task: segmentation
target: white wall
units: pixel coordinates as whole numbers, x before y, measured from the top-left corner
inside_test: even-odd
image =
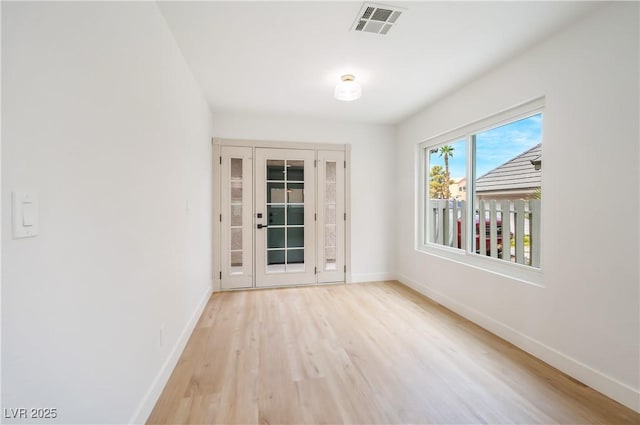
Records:
[[[394,185],[394,127],[381,125],[345,123],[326,120],[230,113],[216,113],[214,116],[215,136],[225,138],[324,143],[351,144],[351,185],[352,261],[351,268],[353,281],[372,281],[388,279],[393,276],[393,228],[389,225],[393,222],[395,207],[393,203]]]
[[[640,341],[638,147],[638,3],[608,6],[399,125],[396,139],[393,127],[241,114],[213,114],[213,133],[211,115],[160,14],[152,3],[2,3],[2,407],[56,407],[59,423],[121,423],[145,418],[170,364],[210,288],[210,136],[309,142],[348,143],[352,144],[352,269],[355,280],[377,280],[397,270],[402,280],[609,395],[638,410]],[[544,289],[414,251],[415,145],[429,137],[542,94],[547,98],[544,133]],[[39,193],[41,234],[34,239],[11,239],[10,191],[31,189]],[[625,205],[624,219],[606,225],[605,218],[618,205]],[[165,324],[164,347],[159,347],[159,327]]]
[[[586,383],[631,407],[639,409],[640,363],[639,222],[639,65],[638,2],[607,6],[464,87],[399,125],[396,163],[398,208],[396,242],[396,263],[400,279]],[[416,172],[414,167],[416,144],[430,137],[541,95],[546,96],[543,150],[543,226],[542,257],[544,272],[544,288],[538,287],[422,253],[414,250]]]
[[[2,264],[2,408],[41,407],[58,408],[58,423],[124,423],[136,418],[144,420],[161,382],[151,385],[161,369],[210,290],[210,236],[211,192],[210,139],[212,132],[210,112],[155,3],[2,3],[2,10]],[[40,203],[40,235],[34,238],[13,240],[11,236],[10,197],[13,190],[38,191]],[[159,328],[165,324],[164,347],[159,346]]]

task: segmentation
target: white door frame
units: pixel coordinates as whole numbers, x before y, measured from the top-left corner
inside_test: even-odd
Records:
[[[212,206],[213,211],[212,222],[212,265],[212,288],[214,292],[221,291],[222,275],[223,266],[221,260],[221,252],[222,224],[220,220],[221,208],[221,148],[225,146],[248,147],[253,149],[252,158],[255,158],[255,148],[290,149],[297,149],[321,151],[339,151],[344,152],[344,180],[345,212],[346,216],[344,220],[344,261],[343,270],[345,283],[351,283],[351,234],[350,176],[351,160],[351,146],[347,144],[335,144],[313,143],[270,141],[212,138]],[[254,214],[253,227],[256,223]]]

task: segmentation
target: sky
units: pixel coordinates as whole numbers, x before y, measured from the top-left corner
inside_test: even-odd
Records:
[[[539,114],[517,121],[476,134],[476,177],[481,176],[531,148],[541,142],[542,114]],[[455,148],[453,156],[448,159],[451,179],[458,179],[466,175],[466,144],[465,139],[449,144]],[[444,158],[436,154],[431,154],[430,159],[431,166],[440,165],[444,168]]]

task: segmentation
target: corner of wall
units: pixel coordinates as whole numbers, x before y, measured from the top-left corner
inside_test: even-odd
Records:
[[[460,303],[432,288],[428,284],[416,281],[402,274],[397,273],[397,280],[409,287],[505,340],[511,343],[528,353],[572,377],[630,408],[640,413],[640,392],[629,386],[592,368],[585,364],[521,332],[467,305]]]
[[[206,289],[197,307],[183,329],[179,337],[171,350],[169,355],[161,367],[158,373],[152,382],[131,418],[129,424],[145,424],[161,394],[177,363],[212,294],[212,289]]]

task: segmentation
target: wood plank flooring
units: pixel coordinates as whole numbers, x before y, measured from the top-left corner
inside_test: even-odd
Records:
[[[213,423],[236,424],[387,424],[391,423],[504,424],[639,424],[640,415],[600,394],[397,282],[323,286],[219,293],[212,296],[171,377],[148,420],[148,424],[194,424]]]

